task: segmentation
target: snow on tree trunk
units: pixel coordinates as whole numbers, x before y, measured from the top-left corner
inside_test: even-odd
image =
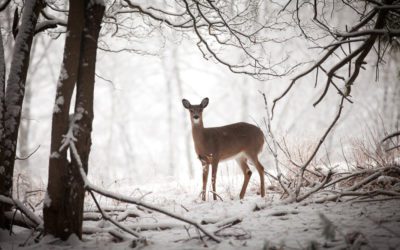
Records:
[[[5,76],[6,72],[5,70],[6,68],[5,63],[4,48],[2,39],[1,26],[0,27],[0,141],[3,142],[4,130],[4,121],[5,101]],[[3,152],[3,143],[1,143],[0,146],[0,152]]]
[[[51,142],[51,150],[49,162],[49,167],[48,184],[45,204],[43,210],[45,232],[66,240],[72,232],[80,236],[81,227],[75,225],[74,220],[74,216],[71,212],[71,208],[75,205],[70,186],[67,183],[70,173],[70,164],[67,158],[67,150],[59,151],[62,144],[63,135],[67,133],[69,125],[69,113],[72,95],[75,84],[78,78],[80,54],[81,50],[81,41],[84,23],[84,13],[85,5],[84,1],[78,0],[70,0],[69,17],[67,27],[67,33],[65,43],[63,61],[57,85],[55,104],[53,112]]]
[[[102,3],[94,1],[88,1],[88,6],[85,12],[85,25],[82,40],[82,47],[81,58],[79,64],[79,72],[77,84],[75,109],[74,120],[74,135],[77,140],[76,145],[77,153],[79,154],[82,165],[86,173],[88,172],[88,162],[91,146],[91,140],[92,124],[94,116],[93,111],[93,102],[95,78],[95,73],[97,46],[103,15],[104,15],[105,7]],[[80,166],[72,153],[71,156],[72,162],[71,175],[72,181],[71,189],[75,198],[75,202],[73,208],[73,213],[76,214],[76,222],[82,227],[83,214],[84,196],[85,192],[84,185],[80,172]]]
[[[5,94],[5,107],[3,120],[4,122],[4,131],[2,141],[2,149],[0,153],[0,194],[7,196],[11,196],[12,192],[12,180],[13,176],[16,150],[19,124],[20,124],[22,102],[24,97],[26,77],[29,65],[30,53],[31,48],[36,25],[40,11],[44,6],[43,0],[33,0],[31,1],[26,1],[24,7],[22,15],[22,20],[16,40],[12,57],[12,61],[6,89]],[[3,212],[10,208],[0,207],[0,217],[2,217]],[[1,223],[0,227],[8,228],[8,225]]]
[[[77,139],[76,146],[86,172],[88,168],[88,160],[90,151],[93,114],[93,98],[97,42],[105,6],[99,2],[75,0],[70,0],[70,17],[68,22],[63,64],[60,75],[53,114],[51,151],[49,165],[49,177],[46,203],[43,209],[45,232],[65,240],[72,234],[76,234],[80,239],[82,235],[82,222],[83,216],[84,190],[83,184],[75,158],[71,155],[72,163],[67,160],[67,149],[61,150],[63,136],[67,133],[69,124],[68,117],[72,93],[76,81],[77,85],[75,111],[73,119],[74,133]]]
[[[0,27],[0,143],[0,156],[4,150],[3,143],[4,139],[4,121],[5,99],[5,65],[4,48],[2,39],[1,26]],[[0,227],[4,227],[5,224],[6,226],[6,221],[3,215],[5,210],[9,210],[9,207],[7,207],[0,205]],[[4,167],[0,169],[0,183],[4,183],[5,182],[3,172],[4,171]],[[0,192],[4,192],[3,187],[0,187]]]

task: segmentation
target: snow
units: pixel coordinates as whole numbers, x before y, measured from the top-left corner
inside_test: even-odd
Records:
[[[50,207],[51,203],[51,199],[46,191],[45,197],[43,202],[45,207]]]
[[[61,107],[64,103],[64,97],[62,96],[60,96],[56,99],[54,108],[53,113],[57,113],[61,112],[60,105]]]
[[[66,79],[68,79],[69,76],[67,70],[66,70],[64,65],[61,66],[61,71],[59,79],[59,81],[60,85],[62,81]],[[58,87],[61,87],[59,84]]]
[[[117,243],[112,241],[111,230],[120,233],[111,223],[100,221],[84,221],[84,231],[93,233],[83,235],[84,241],[79,241],[75,235],[64,242],[47,235],[38,243],[33,242],[34,237],[29,237],[31,231],[15,227],[15,234],[10,236],[6,231],[0,232],[0,243],[3,249],[20,249],[19,245],[29,239],[27,244],[30,249],[129,249],[134,244],[140,245],[140,249],[268,249],[265,246],[287,249],[305,249],[312,244],[338,249],[348,247],[351,242],[358,242],[364,244],[361,249],[386,249],[399,247],[400,239],[396,233],[400,231],[399,199],[377,202],[355,202],[315,204],[311,203],[305,204],[282,204],[279,199],[280,195],[270,191],[264,199],[257,195],[258,186],[256,182],[250,184],[248,192],[243,200],[238,199],[239,186],[231,186],[226,182],[219,183],[218,188],[223,201],[201,201],[199,194],[201,184],[199,180],[189,180],[183,183],[169,180],[157,181],[138,188],[145,196],[140,195],[143,202],[152,204],[198,222],[203,222],[203,226],[209,231],[220,231],[216,234],[224,241],[218,244],[204,237],[204,242],[198,238],[198,233],[192,226],[158,213],[145,210],[139,210],[138,207],[115,202],[108,199],[99,199],[102,205],[113,218],[122,218],[126,211],[139,215],[139,217],[129,217],[121,223],[148,238],[146,244],[130,240]],[[108,189],[117,189],[121,193],[132,193],[133,186],[125,186],[117,185]],[[91,200],[87,199],[85,206],[85,211],[96,211],[95,207]],[[118,208],[119,212],[109,212],[113,208]],[[237,224],[229,226],[235,220]]]
[[[50,158],[59,158],[60,156],[59,152],[55,151],[51,153]]]

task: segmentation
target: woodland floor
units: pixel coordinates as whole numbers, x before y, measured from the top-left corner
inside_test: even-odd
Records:
[[[230,184],[220,184],[221,196],[224,200],[202,202],[199,198],[196,185],[185,186],[174,182],[169,182],[155,186],[141,187],[140,192],[143,196],[143,200],[191,219],[205,223],[204,227],[210,231],[220,231],[216,234],[223,240],[219,245],[205,237],[201,238],[195,228],[161,214],[144,210],[137,207],[103,199],[99,199],[104,208],[112,208],[117,211],[110,212],[115,219],[121,219],[122,223],[135,230],[147,238],[147,244],[132,242],[132,240],[118,242],[106,231],[115,227],[109,223],[101,220],[99,214],[92,212],[95,210],[89,197],[86,208],[86,217],[94,220],[84,222],[85,231],[105,231],[101,233],[85,234],[82,242],[72,236],[67,242],[62,242],[49,236],[42,238],[39,243],[34,243],[34,237],[29,230],[15,227],[14,234],[10,236],[8,231],[0,231],[0,249],[130,249],[133,244],[139,249],[299,249],[400,249],[400,200],[396,199],[381,201],[361,202],[357,200],[342,202],[327,202],[323,204],[316,204],[312,203],[313,198],[308,198],[307,203],[287,204],[282,204],[279,199],[279,194],[269,191],[265,199],[260,198],[256,193],[257,187],[256,183],[251,184],[244,200],[239,200],[234,194],[239,191],[229,189]],[[139,188],[132,192],[138,197]],[[25,242],[25,247],[19,246]]]

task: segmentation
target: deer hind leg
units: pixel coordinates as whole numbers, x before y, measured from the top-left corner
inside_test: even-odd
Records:
[[[264,178],[265,174],[263,165],[259,162],[258,158],[256,158],[256,166],[258,173],[259,171],[260,179],[260,191],[261,197],[264,197],[265,195],[265,183]]]
[[[240,199],[243,199],[252,173],[247,163],[247,159],[245,157],[241,157],[237,159],[236,160],[238,164],[242,170],[244,175],[244,180],[242,188],[240,194]]]
[[[213,199],[215,200],[217,199],[216,186],[216,178],[217,174],[218,162],[219,161],[215,160],[212,163],[212,177],[211,179],[212,183],[213,195]]]
[[[260,178],[260,193],[261,197],[264,197],[265,195],[265,183],[264,178],[265,172],[264,174],[264,169],[263,165],[259,162],[258,156],[256,155],[251,157],[251,161],[255,166],[259,174]]]
[[[203,168],[203,181],[202,196],[202,200],[205,201],[206,199],[206,189],[208,176],[209,168],[209,164],[205,163],[204,162],[202,166]]]

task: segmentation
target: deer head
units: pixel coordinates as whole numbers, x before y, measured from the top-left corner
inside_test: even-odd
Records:
[[[202,123],[202,114],[205,107],[207,107],[209,100],[208,98],[204,98],[200,104],[198,105],[192,105],[188,100],[184,99],[182,101],[183,106],[187,109],[189,110],[192,123],[194,124],[198,124]]]

